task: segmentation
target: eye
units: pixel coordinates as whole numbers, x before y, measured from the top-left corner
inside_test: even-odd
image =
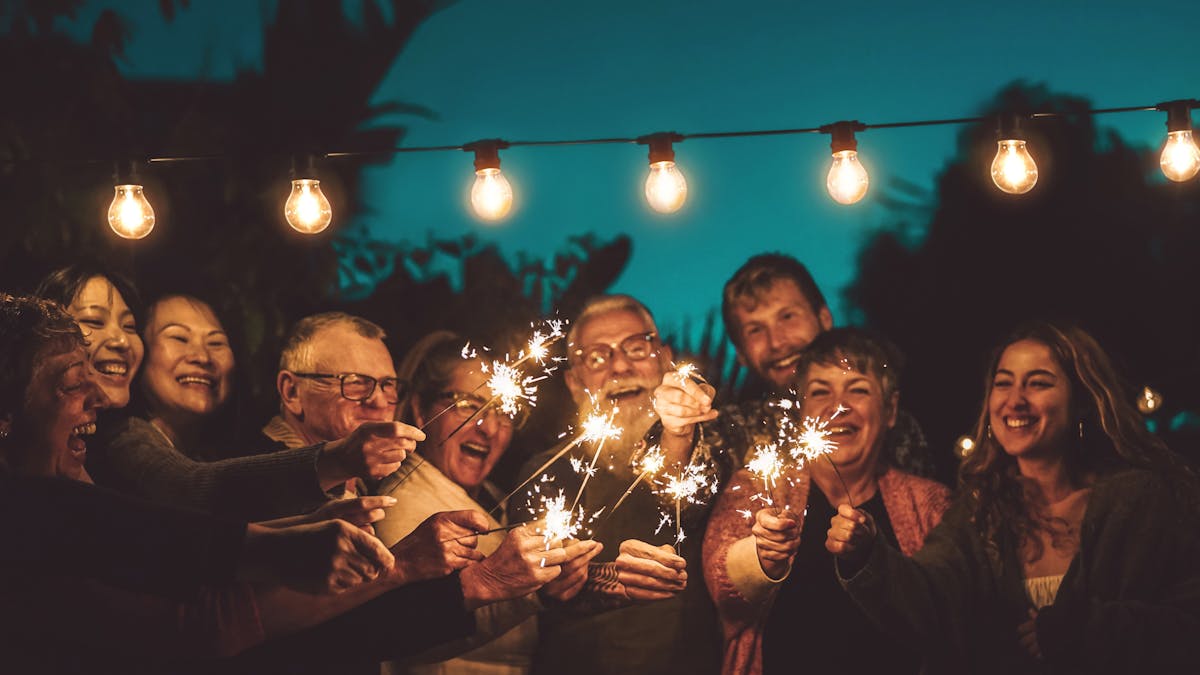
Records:
[[[1051,382],[1046,380],[1032,380],[1029,384],[1030,387],[1040,389],[1045,389],[1052,388],[1055,384]]]
[[[994,389],[1002,388],[1006,388],[1012,385],[1011,380],[1006,378],[1002,379],[995,379],[992,385]]]
[[[137,333],[137,328],[136,324],[131,322],[131,323],[122,324],[122,328],[125,332],[133,334]]]
[[[82,319],[78,319],[77,322],[86,326],[94,328],[101,328],[104,326],[104,322],[98,319],[90,318],[86,318]]]
[[[187,337],[180,335],[167,335],[167,339],[171,340],[176,341],[183,344],[187,344],[189,340]]]
[[[819,387],[808,390],[807,397],[812,398],[824,397],[829,395],[829,389],[822,387]]]
[[[853,393],[863,395],[870,395],[871,391],[870,387],[863,385],[858,385],[851,388],[850,391]]]

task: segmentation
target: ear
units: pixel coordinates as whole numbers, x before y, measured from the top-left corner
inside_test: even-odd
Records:
[[[891,394],[890,399],[887,403],[887,418],[886,425],[888,429],[893,429],[898,418],[899,390]]]
[[[823,331],[827,331],[833,329],[833,318],[831,313],[827,306],[821,308],[818,313],[818,320]]]
[[[415,396],[410,396],[406,404],[410,413],[409,417],[413,422],[413,426],[422,427],[425,425],[425,421],[424,417],[421,413],[421,405],[418,397],[414,395]]]
[[[299,379],[292,372],[285,370],[281,370],[277,376],[277,389],[282,407],[294,416],[299,417],[303,416],[303,407],[299,399]]]

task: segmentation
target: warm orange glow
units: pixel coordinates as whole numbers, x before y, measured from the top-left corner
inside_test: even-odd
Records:
[[[152,231],[155,224],[155,214],[144,194],[143,186],[127,184],[115,186],[115,196],[108,210],[107,218],[111,228],[117,235],[127,239],[142,239]]]
[[[645,183],[645,194],[647,201],[652,209],[660,213],[673,213],[682,207],[686,200],[688,189],[686,179],[676,166],[675,161],[661,161],[650,164],[650,171]]]
[[[471,202],[473,209],[477,216],[484,220],[491,221],[497,221],[507,216],[512,206],[513,196],[512,188],[508,181],[498,168],[484,168],[476,171],[476,178],[471,190]]]
[[[331,223],[332,213],[330,204],[320,188],[320,180],[310,179],[297,179],[292,181],[292,190],[285,204],[285,216],[290,226],[297,231],[306,234],[316,234],[326,229]]]
[[[1195,177],[1200,170],[1200,150],[1195,141],[1191,130],[1168,132],[1168,138],[1163,148],[1160,158],[1160,166],[1165,176],[1169,179],[1176,182],[1183,182]]]
[[[866,193],[869,186],[869,178],[866,170],[858,159],[856,150],[843,150],[833,154],[833,162],[827,177],[827,189],[832,198],[839,203],[848,205],[858,202]]]
[[[1038,176],[1037,166],[1028,151],[1024,140],[999,140],[997,153],[991,165],[991,175],[994,183],[1002,191],[1011,194],[1023,194],[1029,192],[1037,182]]]

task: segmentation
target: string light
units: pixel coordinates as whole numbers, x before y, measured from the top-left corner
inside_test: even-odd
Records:
[[[997,131],[997,152],[991,164],[991,172],[992,180],[999,189],[1008,194],[1023,194],[1029,192],[1038,180],[1038,169],[1026,146],[1025,138],[1020,126],[1021,115],[1008,114],[1000,116]]]
[[[320,182],[316,177],[314,158],[311,155],[307,157],[305,170],[299,171],[293,161],[292,176],[292,190],[285,203],[284,214],[289,225],[298,232],[305,234],[316,234],[322,232],[330,225],[332,218],[331,206],[320,187]]]
[[[1168,135],[1160,156],[1160,167],[1166,177],[1175,182],[1182,182],[1190,180],[1200,172],[1200,148],[1193,137],[1190,115],[1190,110],[1197,102],[1193,100],[1179,100],[1160,104],[1156,108],[1168,112]]]
[[[478,217],[486,221],[497,221],[503,219],[511,210],[513,198],[512,187],[500,170],[499,150],[509,147],[509,143],[499,140],[486,140],[464,145],[462,150],[475,153],[475,180],[471,189],[470,198],[473,210]]]
[[[1148,386],[1145,386],[1137,400],[1136,404],[1139,411],[1145,415],[1149,415],[1158,411],[1161,407],[1163,403],[1163,397],[1159,392]]]
[[[969,435],[962,435],[956,441],[954,449],[955,454],[961,459],[965,459],[975,448],[975,443],[973,438]]]
[[[144,193],[144,189],[137,179],[135,166],[131,162],[123,166],[118,162],[114,177],[114,196],[107,213],[107,219],[110,227],[119,237],[135,240],[144,238],[153,230],[156,220],[154,211]]]
[[[856,121],[842,121],[822,128],[823,132],[830,133],[832,137],[831,145],[833,161],[828,174],[826,186],[831,197],[840,204],[848,205],[860,201],[866,193],[869,186],[869,177],[866,170],[858,159],[857,142],[854,135],[856,131],[866,130],[866,125]]]
[[[663,132],[642,137],[636,142],[649,145],[649,160],[650,170],[645,182],[644,190],[646,199],[651,208],[657,212],[665,214],[672,213],[680,209],[686,200],[688,189],[686,180],[674,161],[675,156],[672,143],[683,141],[682,135],[671,132]]]

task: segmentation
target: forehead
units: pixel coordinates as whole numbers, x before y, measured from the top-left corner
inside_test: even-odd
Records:
[[[1065,374],[1049,346],[1041,342],[1029,339],[1025,339],[1014,343],[1005,348],[997,365],[998,370],[1007,370],[1015,374],[1037,370],[1046,370],[1060,376]]]
[[[487,381],[488,375],[483,372],[481,360],[463,360],[454,370],[447,385],[448,389],[458,392],[471,392]]]
[[[653,329],[640,314],[634,311],[625,309],[619,309],[592,316],[580,328],[577,334],[578,346],[600,343],[617,343],[628,337],[649,332]]]
[[[810,314],[815,314],[815,310],[810,304],[796,283],[792,279],[782,278],[772,281],[766,288],[756,289],[752,294],[739,297],[734,306],[736,314],[747,317],[772,314],[785,307],[798,308]]]
[[[34,378],[59,378],[66,374],[72,365],[85,363],[87,359],[86,352],[82,346],[77,345],[65,350],[60,346],[56,348],[51,348],[36,357],[34,364]]]
[[[804,383],[819,380],[830,383],[847,382],[855,380],[866,379],[877,385],[881,384],[877,375],[873,373],[858,370],[848,362],[844,365],[836,364],[815,363],[811,365],[803,378]]]
[[[168,324],[179,324],[201,332],[222,331],[224,330],[211,308],[205,303],[182,297],[171,297],[160,301],[153,306],[153,328],[159,328]]]
[[[335,324],[319,330],[310,340],[309,347],[312,351],[313,362],[319,371],[340,373],[345,372],[354,372],[375,376],[394,376],[395,372],[392,358],[382,339],[364,337],[349,327]]]
[[[95,306],[102,307],[127,309],[125,302],[120,293],[107,278],[100,276],[92,276],[81,286],[72,302],[72,309],[83,309]]]

